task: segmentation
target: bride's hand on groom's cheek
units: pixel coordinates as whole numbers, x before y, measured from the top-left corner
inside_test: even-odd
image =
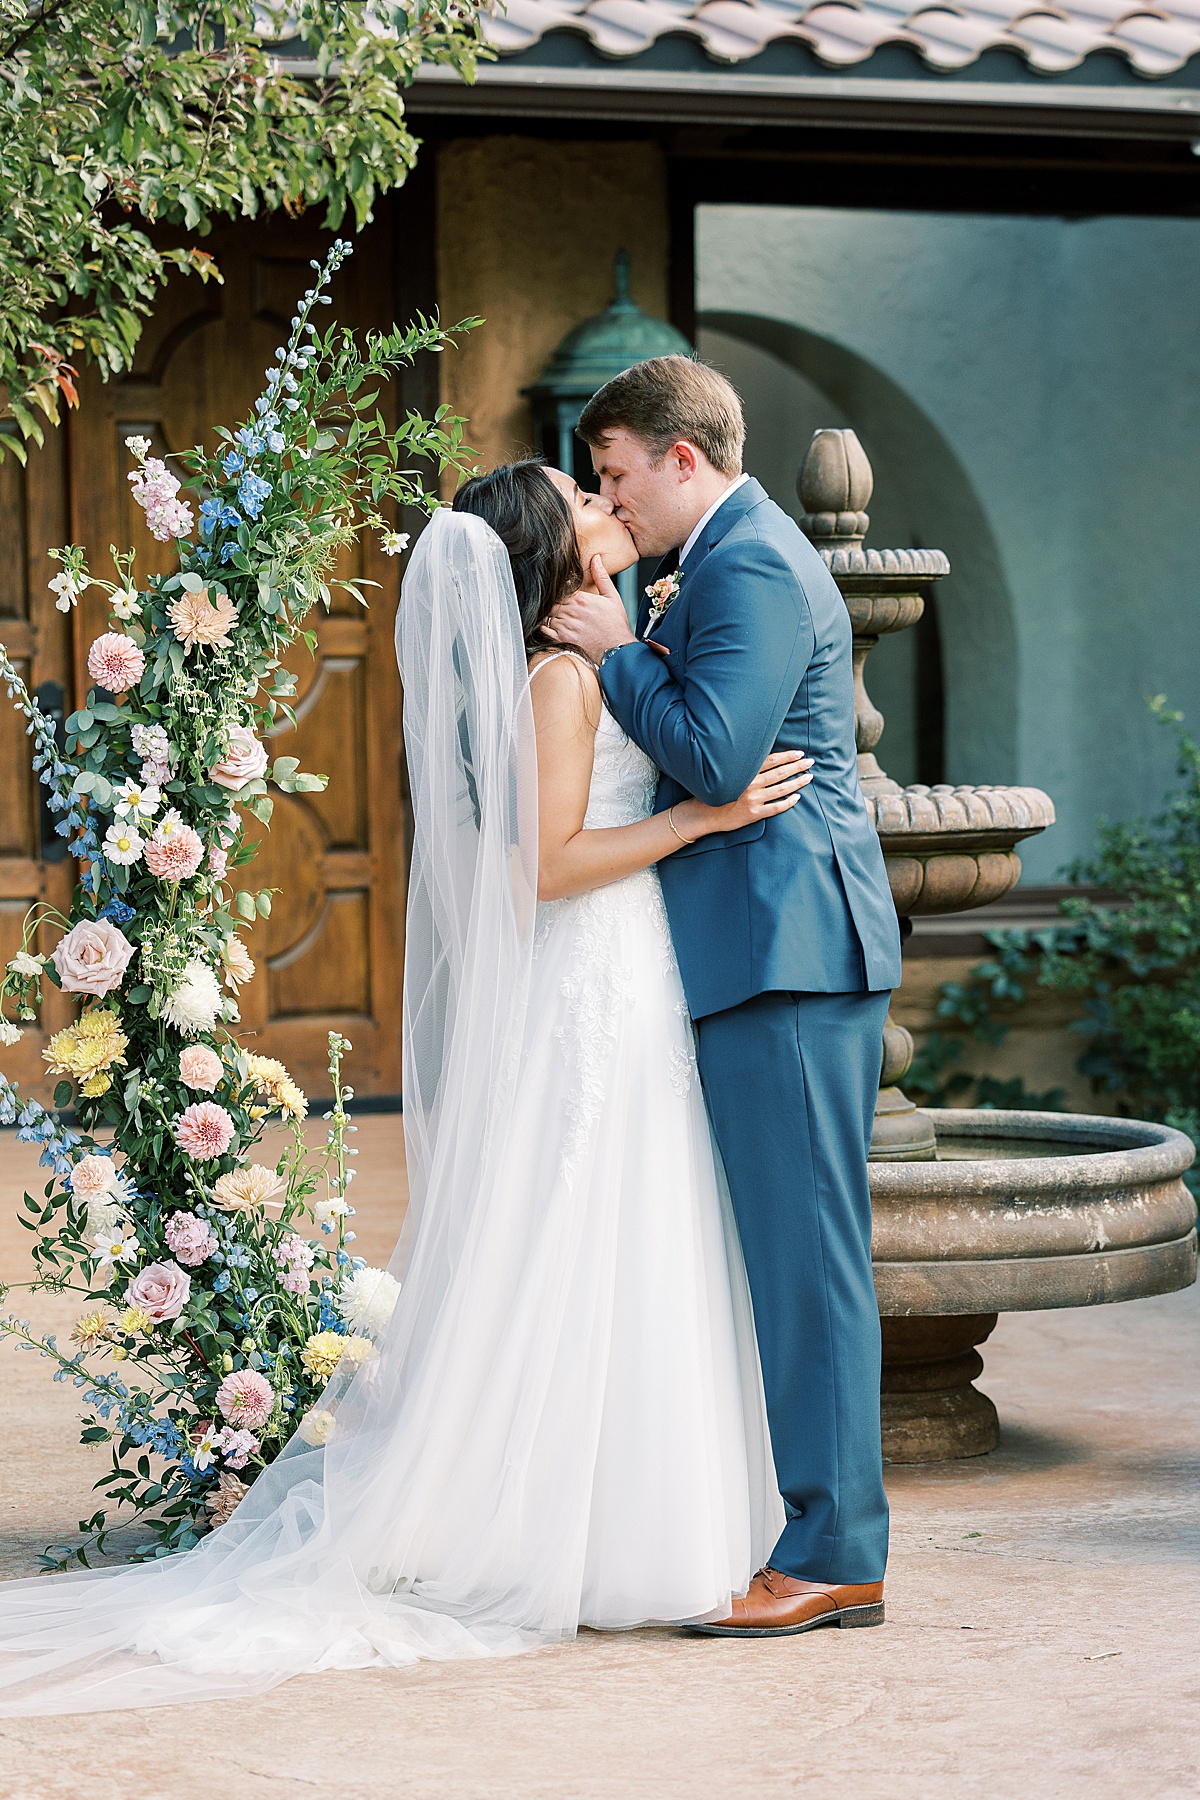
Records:
[[[554,607],[545,628],[548,637],[577,646],[598,663],[608,649],[635,641],[620,595],[598,556],[592,559],[591,576],[597,592],[580,590]]]

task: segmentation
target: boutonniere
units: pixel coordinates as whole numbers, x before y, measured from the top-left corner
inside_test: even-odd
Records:
[[[650,602],[649,620],[646,629],[647,634],[653,630],[667,609],[680,592],[682,577],[681,571],[677,569],[669,575],[662,578],[646,587],[645,593]]]

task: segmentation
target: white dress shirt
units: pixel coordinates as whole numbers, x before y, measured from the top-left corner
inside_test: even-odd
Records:
[[[743,471],[718,497],[702,516],[688,537],[680,553],[679,561],[681,566],[703,531],[716,512],[727,499],[749,480],[749,475]]]

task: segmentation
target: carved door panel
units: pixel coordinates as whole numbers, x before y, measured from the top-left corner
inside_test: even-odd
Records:
[[[353,1042],[348,1075],[359,1094],[396,1095],[400,1092],[400,1002],[404,889],[399,690],[391,639],[399,572],[373,543],[349,551],[337,574],[376,581],[369,613],[344,594],[305,622],[319,638],[315,659],[301,646],[289,661],[298,678],[297,727],[281,720],[271,753],[297,755],[304,769],[330,776],[325,793],[275,796],[275,812],[267,833],[250,820],[263,849],[242,875],[243,886],[277,888],[272,915],[245,935],[258,972],[241,994],[243,1041],[258,1052],[281,1058],[311,1096],[328,1094],[326,1033],[335,1027]],[[105,385],[90,379],[71,429],[72,537],[88,546],[91,566],[99,572],[109,544],[137,546],[140,573],[171,567],[171,547],[155,544],[129,491],[127,435],[151,437],[159,454],[211,441],[215,424],[234,424],[249,414],[297,300],[311,279],[309,258],[322,255],[330,240],[305,223],[281,222],[232,227],[212,239],[226,285],[203,287],[194,277],[173,280],[146,331],[131,375]],[[391,324],[389,227],[386,220],[361,236],[333,291],[332,316],[359,329]],[[86,646],[104,625],[104,603],[84,597],[77,615],[76,666],[86,672]]]
[[[10,455],[0,466],[0,638],[17,672],[39,696],[44,711],[64,717],[63,706],[71,691],[71,636],[69,622],[56,611],[46,583],[58,571],[45,552],[64,541],[66,534],[62,436],[50,430],[43,452],[30,447],[29,465],[25,469]],[[64,912],[69,903],[75,868],[62,839],[54,836],[54,817],[42,804],[42,791],[31,767],[32,742],[25,734],[26,722],[0,685],[0,962],[6,963],[21,946],[24,916],[39,900]],[[25,1027],[20,1045],[0,1049],[0,1068],[27,1093],[48,1102],[55,1082],[47,1078],[41,1053],[50,1033],[69,1022],[72,1004],[50,986],[41,1019]],[[38,948],[47,952],[59,934],[44,932]]]

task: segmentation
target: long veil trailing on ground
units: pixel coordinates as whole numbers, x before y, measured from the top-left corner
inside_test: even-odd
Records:
[[[301,1671],[511,1652],[573,1633],[578,1619],[579,1528],[588,1500],[570,1474],[587,1459],[570,1455],[571,1419],[547,1419],[549,1381],[567,1288],[553,1266],[530,1288],[536,1196],[506,1169],[506,1137],[528,1000],[536,889],[536,766],[527,668],[510,567],[501,542],[478,518],[440,511],[415,546],[396,626],[415,826],[406,941],[404,1060],[410,1214],[391,1266],[404,1285],[375,1359],[333,1379],[320,1404],[333,1420],[323,1447],[294,1441],[257,1480],[229,1522],[186,1554],[146,1564],[36,1578],[0,1585],[0,1714],[84,1711],[230,1697],[260,1690]]]

